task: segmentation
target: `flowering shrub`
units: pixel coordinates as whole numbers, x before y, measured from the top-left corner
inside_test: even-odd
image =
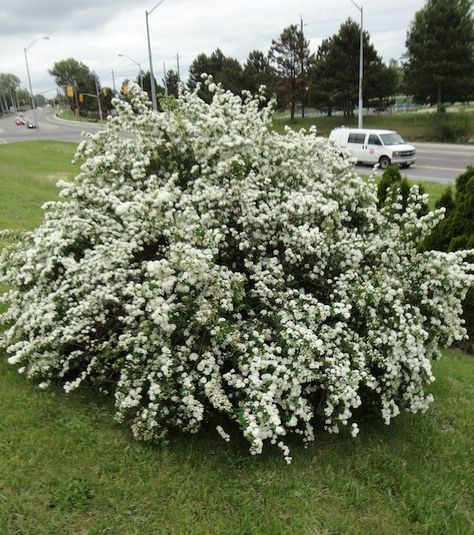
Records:
[[[134,85],[130,105],[116,100],[118,116],[109,120],[105,131],[85,138],[76,155],[82,163],[81,172],[72,183],[60,183],[62,201],[46,203],[44,223],[3,256],[1,282],[9,285],[3,343],[20,372],[40,382],[41,388],[60,381],[67,392],[86,382],[115,389],[117,418],[129,421],[136,437],[147,440],[163,437],[171,427],[196,433],[204,421],[213,420],[224,440],[229,420],[236,422],[250,444],[251,454],[259,454],[265,441],[279,445],[287,461],[291,460],[285,437],[291,433],[300,434],[305,442],[313,440],[315,425],[336,433],[343,425],[358,433],[357,414],[353,411],[362,405],[379,412],[387,423],[402,410],[425,411],[431,398],[423,389],[432,379],[431,362],[438,348],[464,336],[460,304],[473,278],[463,253],[419,252],[416,246],[442,218],[442,211],[418,217],[424,197],[413,187],[405,211],[397,201],[377,210],[376,187],[358,177],[350,160],[340,157],[327,140],[316,136],[315,130],[277,134],[271,130],[271,105],[259,111],[260,97],[236,97],[206,80],[215,97],[209,105],[194,93],[182,95],[173,109],[157,115]]]

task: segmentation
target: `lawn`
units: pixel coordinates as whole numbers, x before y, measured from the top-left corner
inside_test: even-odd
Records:
[[[58,114],[61,119],[77,121],[84,122],[93,122],[98,123],[105,122],[104,120],[102,121],[94,117],[87,117],[79,115],[69,110],[63,110]]]
[[[60,179],[69,180],[77,173],[78,167],[71,164],[77,145],[71,143],[51,141],[35,141],[0,145],[0,228],[6,228],[18,230],[33,228],[42,222],[42,213],[39,208],[43,202],[57,197],[57,189],[56,184]]]
[[[474,358],[453,350],[444,352],[443,358],[433,366],[437,380],[430,389],[436,400],[426,415],[402,414],[388,428],[378,419],[366,417],[356,440],[345,433],[335,437],[318,433],[315,443],[305,450],[296,440],[292,444],[293,464],[285,465],[279,452],[268,448],[261,457],[249,457],[246,443],[233,432],[231,443],[224,443],[210,426],[197,436],[175,434],[166,445],[154,445],[135,442],[126,427],[113,422],[112,400],[86,388],[67,396],[59,388],[43,392],[19,375],[0,358],[0,402],[2,418],[0,429],[0,535],[56,535],[254,534],[384,534],[466,534],[474,532],[474,465]],[[51,178],[70,177],[75,170],[69,163],[75,145],[46,141],[0,146],[0,228],[32,228],[41,221],[40,203],[57,196]]]

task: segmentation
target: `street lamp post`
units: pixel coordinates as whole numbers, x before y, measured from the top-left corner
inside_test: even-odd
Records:
[[[150,72],[150,83],[151,87],[152,99],[153,110],[156,111],[158,110],[156,94],[155,81],[153,71],[152,58],[150,38],[148,16],[158,7],[162,4],[164,0],[160,0],[150,11],[145,10],[146,17],[146,21],[147,37],[149,58]]]
[[[38,127],[36,109],[33,92],[30,74],[27,54],[27,50],[33,46],[36,42],[42,39],[48,40],[50,36],[42,36],[44,37],[37,38],[26,47],[24,48],[24,52],[28,78],[30,93],[31,102],[34,118],[35,126]]]
[[[359,10],[361,15],[360,32],[360,47],[359,70],[359,98],[358,121],[358,128],[363,128],[363,88],[362,90],[363,82],[363,6],[359,6],[354,0],[351,0],[354,6]]]
[[[137,65],[139,69],[140,81],[141,90],[143,91],[143,72],[140,63],[136,61],[130,57],[126,55],[122,54],[118,54],[119,57],[124,57],[128,59]]]

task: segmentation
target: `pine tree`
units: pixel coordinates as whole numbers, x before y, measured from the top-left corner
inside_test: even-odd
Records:
[[[421,103],[437,104],[438,113],[444,111],[444,102],[467,101],[474,97],[474,21],[472,13],[472,0],[428,0],[424,7],[417,12],[407,35],[406,45],[407,49],[405,70],[408,89],[413,95],[415,101]]]
[[[276,70],[280,86],[290,106],[291,114],[291,120],[294,120],[296,101],[303,101],[306,90],[309,69],[314,59],[309,49],[309,41],[305,39],[303,33],[294,25],[285,28],[277,40],[273,40],[269,53],[269,58]]]

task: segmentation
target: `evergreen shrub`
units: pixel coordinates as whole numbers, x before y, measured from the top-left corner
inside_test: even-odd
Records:
[[[436,204],[437,208],[443,207],[446,211],[446,216],[433,230],[424,243],[425,249],[433,249],[443,251],[471,250],[471,255],[468,260],[474,261],[474,166],[469,166],[467,170],[456,178],[456,191],[454,196],[451,187],[447,188]],[[474,353],[474,289],[469,289],[464,304],[464,317],[469,340],[466,348]]]
[[[405,211],[408,205],[408,201],[411,190],[408,180],[401,175],[399,166],[395,165],[389,165],[383,173],[377,189],[378,203],[379,208],[388,203],[396,203],[399,196],[401,197],[401,210]],[[425,197],[422,197],[418,214],[420,217],[426,215],[428,212],[428,204]],[[420,195],[423,196],[425,191],[422,185],[417,185],[418,190]]]

